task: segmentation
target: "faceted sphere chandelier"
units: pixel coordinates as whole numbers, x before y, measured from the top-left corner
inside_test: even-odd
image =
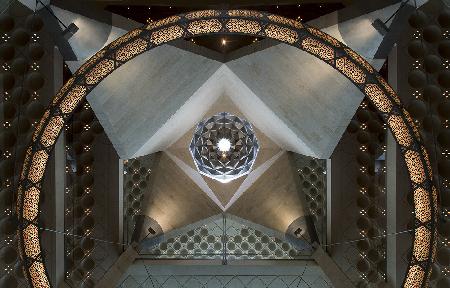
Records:
[[[197,168],[200,173],[213,179],[226,183],[238,178],[249,173],[259,151],[259,143],[249,122],[227,112],[222,112],[200,122],[197,126],[189,148]]]

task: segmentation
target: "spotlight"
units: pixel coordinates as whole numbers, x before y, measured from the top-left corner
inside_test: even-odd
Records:
[[[222,39],[221,43],[224,47],[225,46],[227,42],[226,43],[226,39]]]
[[[49,7],[39,0],[37,0],[36,5],[38,4],[38,3],[42,5],[48,13],[52,16],[65,28],[63,32],[62,33],[63,38],[67,40],[71,38],[79,29],[74,23],[69,24],[69,26],[67,26],[56,16],[52,10],[48,8]]]
[[[387,20],[383,22],[382,20],[378,18],[373,22],[372,21],[372,25],[382,36],[386,36],[389,31],[389,29],[386,24],[387,23],[395,16],[399,13],[398,12],[411,0],[405,0],[407,1],[402,1],[399,7]]]
[[[68,25],[62,33],[64,39],[68,40],[79,30],[78,26],[75,25],[77,24],[72,23]]]
[[[372,21],[372,26],[383,36],[385,36],[389,31],[389,29],[384,22],[379,19],[376,19],[373,23]]]

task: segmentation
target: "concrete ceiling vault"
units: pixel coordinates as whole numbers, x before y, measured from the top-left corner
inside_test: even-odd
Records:
[[[229,213],[283,233],[293,221],[307,214],[304,206],[306,202],[303,194],[298,192],[297,174],[294,170],[291,164],[290,156],[288,152],[283,152],[267,170],[263,171],[261,177],[258,177],[239,199],[228,209]]]
[[[259,129],[282,149],[318,158],[329,158],[363,96],[348,80],[323,62],[304,52],[284,44],[265,46],[257,42],[241,50],[239,57],[225,58],[226,64],[198,54],[195,50],[187,51],[181,46],[166,45],[142,54],[119,68],[96,87],[87,98],[121,158],[127,159],[165,150],[195,125],[218,98],[225,94],[239,107],[245,117],[252,123],[258,123]],[[353,5],[316,19],[313,23],[353,48],[379,69],[386,59],[375,59],[375,54],[384,38],[372,27],[371,22],[377,18],[384,19],[397,9],[398,3],[392,4],[391,0],[370,9],[363,10]],[[121,20],[106,24],[52,5],[53,11],[67,23],[76,22],[81,28],[69,42],[79,61],[67,63],[73,72],[88,57],[118,36],[126,32]],[[359,32],[353,33],[356,25]]]
[[[186,175],[183,171],[164,151],[159,155],[158,163],[153,170],[151,184],[147,189],[145,193],[143,214],[158,222],[164,232],[183,227],[189,224],[215,215],[221,212],[218,206],[208,197],[204,194],[196,183]]]
[[[304,207],[305,200],[303,194],[299,193],[296,172],[292,165],[289,153],[281,148],[259,129],[259,122],[255,122],[253,127],[261,147],[254,165],[249,174],[228,183],[221,183],[199,173],[190,154],[188,147],[191,140],[194,128],[190,129],[175,142],[162,152],[155,154],[161,156],[158,165],[152,169],[154,178],[157,183],[152,183],[146,193],[149,200],[145,205],[146,215],[157,221],[166,232],[180,225],[167,224],[164,216],[166,207],[172,207],[171,210],[181,209],[179,213],[186,214],[187,212],[173,202],[182,203],[191,201],[203,203],[208,196],[210,205],[215,204],[216,209],[229,212],[242,218],[276,230],[283,233],[294,220],[305,216]],[[246,117],[230,97],[224,94],[200,117],[206,118],[222,111],[227,111],[240,117]],[[204,218],[216,210],[195,208],[190,210],[199,210],[199,215],[188,215],[190,220]],[[171,197],[176,194],[181,195],[182,199]],[[162,175],[167,175],[162,179],[158,179]],[[152,200],[156,197],[158,201]],[[198,207],[194,203],[193,207]]]
[[[221,183],[199,173],[190,153],[188,147],[191,141],[194,131],[194,127],[188,131],[166,150],[167,153],[190,178],[224,211],[234,203],[263,172],[275,161],[271,159],[277,159],[282,149],[274,142],[262,132],[258,128],[258,122],[252,125],[260,145],[259,153],[249,175],[244,176],[228,183]],[[201,118],[207,118],[220,112],[226,111],[240,117],[245,117],[241,111],[228,96],[224,95],[219,97],[215,103],[210,108]]]
[[[121,158],[127,159],[150,153],[136,154],[142,147],[167,121],[205,82],[219,67],[221,63],[166,45],[155,49],[148,53],[143,54],[126,63],[100,83],[88,96],[88,100]]]
[[[282,149],[317,158],[329,158],[359,104],[364,96],[347,79],[332,68],[309,54],[284,44],[279,44],[229,62],[224,64],[172,46],[166,45],[140,55],[122,66],[103,81],[89,94],[88,100],[120,156],[125,159],[141,156],[159,151],[163,151],[196,125],[220,96],[227,95],[240,110],[244,116]],[[319,89],[324,86],[328,89]]]

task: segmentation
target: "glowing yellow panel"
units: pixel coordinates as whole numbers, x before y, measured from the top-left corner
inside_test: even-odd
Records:
[[[85,76],[85,78],[86,84],[91,85],[97,84],[100,81],[116,68],[114,66],[114,61],[109,59],[104,59],[95,65],[95,67],[90,70]]]
[[[194,35],[199,34],[204,34],[217,32],[221,30],[222,28],[222,24],[219,20],[215,19],[210,19],[206,20],[200,20],[194,21],[189,23],[187,30]]]
[[[151,30],[159,27],[173,23],[174,23],[180,20],[181,18],[180,16],[174,15],[176,16],[172,16],[156,21],[152,22],[145,27],[147,30]]]
[[[35,183],[39,182],[42,178],[45,171],[45,167],[48,159],[48,155],[45,151],[41,150],[36,152],[33,156],[31,166],[29,170],[28,177],[28,179],[34,183]]]
[[[23,214],[22,212],[23,217],[29,221],[33,221],[37,217],[39,210],[39,203],[40,189],[39,191],[36,187],[32,187],[27,190],[26,190],[24,194],[25,194],[23,205]]]
[[[58,135],[64,124],[64,120],[63,117],[59,116],[55,116],[50,120],[45,128],[43,133],[41,137],[41,143],[46,147],[48,147],[54,144],[56,140]]]
[[[413,254],[415,258],[419,261],[424,261],[429,258],[429,254],[431,239],[431,231],[426,228],[427,227],[422,226],[420,227],[415,229],[415,233],[413,249]]]
[[[32,280],[33,288],[49,288],[50,284],[45,273],[45,268],[43,264],[39,262],[34,262],[29,268],[29,272]]]
[[[404,284],[404,288],[420,288],[424,279],[425,273],[421,267],[417,265],[414,265],[408,269],[406,280]]]
[[[137,39],[119,49],[116,53],[116,59],[119,61],[125,62],[137,55],[141,53],[147,49],[147,41],[146,41],[142,39]]]
[[[29,224],[22,232],[24,243],[25,254],[29,257],[32,258],[36,258],[41,252],[40,246],[39,243],[39,232],[38,227],[32,224]]]
[[[86,87],[84,86],[75,86],[75,87],[71,89],[60,105],[60,108],[63,113],[71,113],[79,103],[82,100],[86,94]]]
[[[393,132],[394,136],[399,144],[405,147],[409,147],[412,143],[412,139],[409,133],[408,129],[401,116],[395,115],[391,115],[388,119],[388,124],[391,128]]]
[[[330,60],[334,59],[334,50],[330,47],[315,39],[310,37],[306,37],[302,42],[302,48],[306,51],[324,60]]]
[[[369,97],[376,107],[379,110],[385,113],[391,112],[393,105],[389,99],[385,94],[381,88],[376,84],[367,84],[365,88],[365,92],[368,97]]]
[[[414,191],[415,217],[421,222],[426,222],[431,220],[431,206],[429,194],[426,190],[422,188],[419,188]]]
[[[248,20],[242,19],[230,19],[226,24],[227,29],[231,32],[236,32],[248,34],[255,34],[260,32],[261,31],[261,27],[257,21]]]
[[[151,36],[150,41],[156,45],[159,45],[179,38],[183,36],[184,32],[183,28],[177,25],[176,25],[165,28],[163,28],[152,33]]]
[[[336,60],[336,68],[340,71],[345,75],[350,78],[353,82],[361,84],[364,83],[366,77],[364,72],[356,65],[352,62],[346,57],[343,57]]]
[[[276,25],[270,24],[266,26],[265,31],[266,35],[271,38],[284,42],[291,44],[295,43],[298,39],[298,33],[293,30],[283,27]]]
[[[405,159],[409,173],[410,173],[410,179],[414,182],[419,184],[423,182],[425,179],[424,167],[423,167],[419,153],[411,150],[408,150],[405,154]]]

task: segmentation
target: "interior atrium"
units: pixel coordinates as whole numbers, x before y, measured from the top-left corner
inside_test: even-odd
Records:
[[[450,0],[200,0],[0,0],[0,288],[94,288],[375,288],[450,288]]]

